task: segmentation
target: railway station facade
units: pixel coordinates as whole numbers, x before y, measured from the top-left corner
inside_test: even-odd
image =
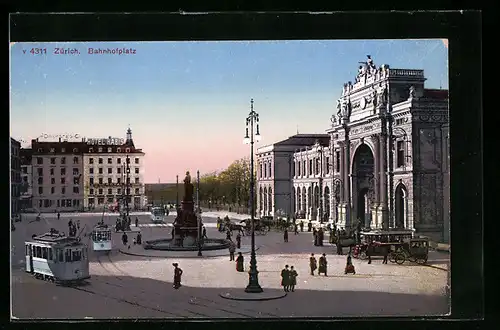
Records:
[[[330,119],[330,124],[325,135],[320,135],[311,142],[310,135],[297,135],[257,150],[257,212],[261,215],[274,215],[279,210],[286,214],[302,215],[307,220],[332,222],[348,229],[360,221],[364,227],[375,229],[409,229],[438,241],[448,242],[449,238],[449,143],[448,90],[426,89],[424,71],[411,69],[394,69],[386,65],[376,66],[370,56],[367,61],[359,67],[354,81],[343,84],[341,96],[337,101],[337,109]],[[267,167],[267,173],[261,173]]]

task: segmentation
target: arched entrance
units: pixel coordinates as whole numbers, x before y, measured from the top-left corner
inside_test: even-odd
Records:
[[[325,213],[328,217],[329,220],[330,216],[330,190],[328,186],[326,186],[324,190],[324,206],[325,210],[324,211]]]
[[[308,206],[307,214],[311,217],[308,218],[311,219],[312,213],[312,188],[310,185],[307,189],[307,208]]]
[[[314,190],[314,206],[312,210],[312,219],[316,220],[320,220],[319,217],[321,217],[321,214],[318,214],[318,208],[320,208],[320,190],[318,185],[315,185]]]
[[[370,209],[373,202],[374,182],[374,155],[368,144],[362,143],[355,151],[352,164],[352,189],[354,214],[356,217],[353,222],[361,221],[361,225],[364,227],[370,227],[371,221],[371,216]]]
[[[304,187],[302,187],[302,195],[301,199],[302,203],[301,210],[305,213],[303,214],[307,214],[307,197],[306,188]]]
[[[401,183],[396,187],[395,194],[395,199],[394,203],[395,209],[394,208],[395,214],[395,227],[399,229],[406,228],[407,220],[407,192],[405,186]]]
[[[267,204],[268,199],[267,196],[267,187],[264,188],[263,199],[263,209],[264,215],[267,215],[267,209],[268,211]]]
[[[260,187],[259,192],[259,214],[262,215],[263,207],[263,189],[264,188]]]
[[[273,209],[273,199],[272,188],[269,188],[268,195],[268,215],[272,215]]]

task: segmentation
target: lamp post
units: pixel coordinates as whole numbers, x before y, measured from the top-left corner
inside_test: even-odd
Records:
[[[261,137],[259,131],[259,115],[254,111],[253,106],[254,101],[251,98],[251,110],[246,120],[246,133],[244,141],[246,144],[250,143],[251,154],[250,157],[250,181],[251,225],[251,255],[249,275],[249,282],[245,290],[248,293],[258,293],[263,292],[263,290],[259,283],[256,257],[255,250],[255,221],[254,216],[255,212],[254,197],[254,136],[256,141],[259,141]],[[256,124],[256,131],[254,135],[254,124]]]
[[[197,172],[197,179],[196,198],[196,212],[198,223],[197,222],[198,232],[198,256],[202,257],[201,244],[201,238],[202,240],[201,231],[201,217],[199,213],[200,206],[199,196],[200,178],[199,173],[199,169]]]
[[[333,177],[333,182],[335,201],[335,223],[337,223],[339,219],[338,218],[338,205],[340,202],[340,192],[342,188],[343,190],[343,183],[341,179]]]
[[[179,207],[179,177],[180,176],[176,175],[176,212]]]

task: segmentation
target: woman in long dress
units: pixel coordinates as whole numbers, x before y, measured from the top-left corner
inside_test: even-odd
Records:
[[[297,282],[296,278],[298,277],[298,273],[297,272],[294,268],[294,266],[291,266],[290,268],[289,277],[290,285],[290,289],[293,293]]]
[[[240,253],[239,251],[238,256],[236,259],[236,271],[241,272],[245,271],[244,270],[244,256],[243,258],[241,251]]]

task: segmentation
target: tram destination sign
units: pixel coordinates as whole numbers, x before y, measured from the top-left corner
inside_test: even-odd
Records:
[[[111,145],[123,145],[124,143],[124,138],[120,138],[112,137],[111,136],[107,138],[87,138],[86,141],[88,145],[104,145],[102,146]]]

